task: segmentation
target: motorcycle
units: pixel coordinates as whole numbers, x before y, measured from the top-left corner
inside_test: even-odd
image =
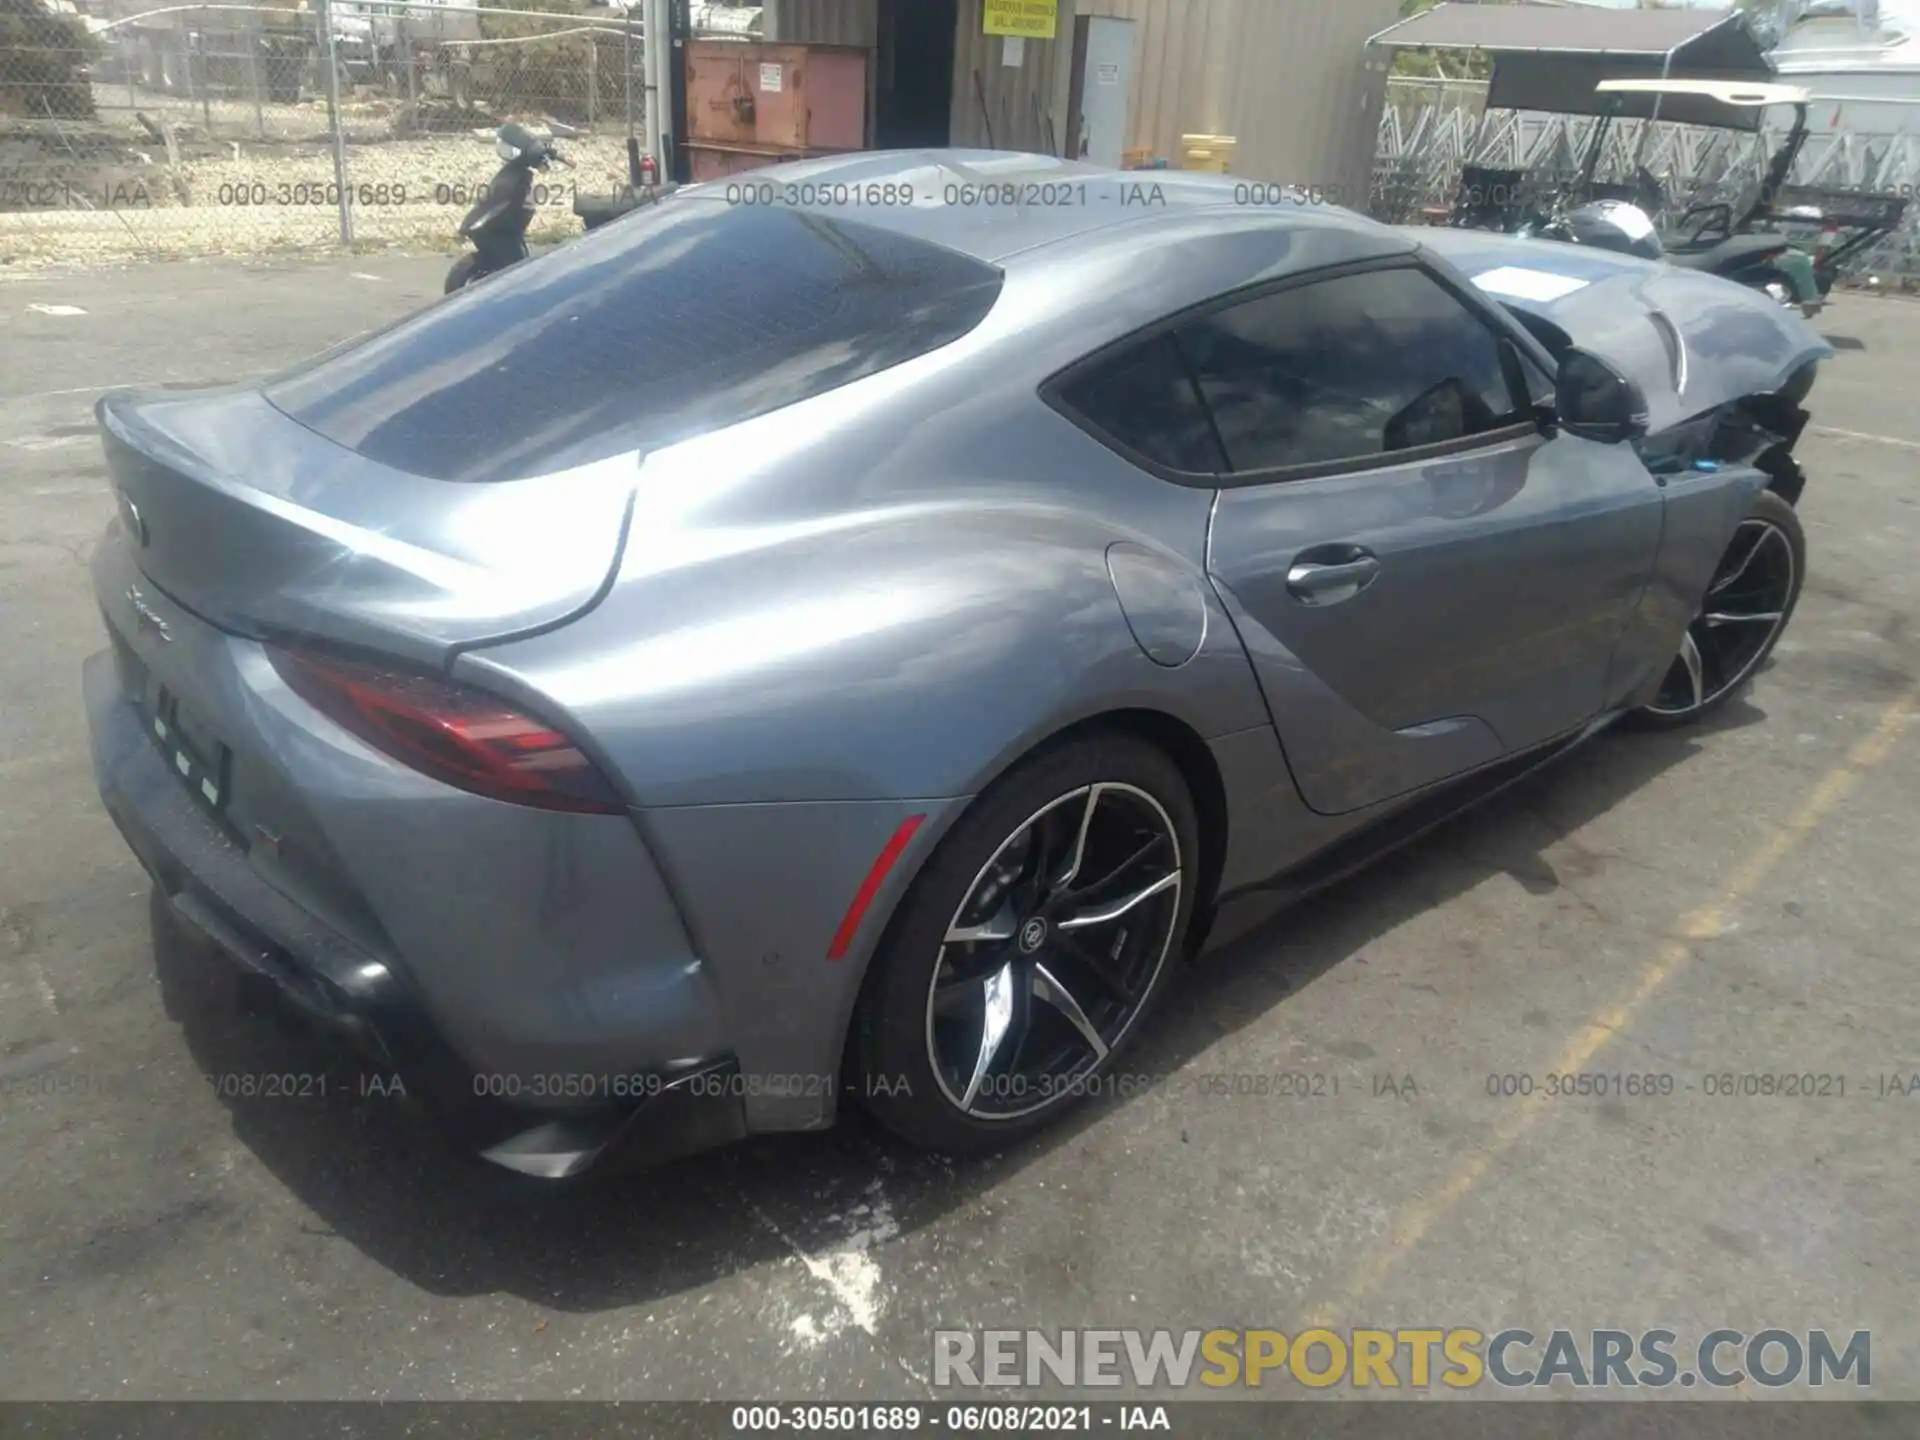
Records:
[[[508,123],[497,132],[495,147],[504,163],[459,225],[459,235],[475,247],[454,264],[446,277],[444,293],[449,294],[527,258],[529,253],[526,236],[536,210],[533,197],[534,173],[546,171],[552,163],[569,164],[548,139],[542,138],[517,123]]]
[[[1823,299],[1817,287],[1812,261],[1782,236],[1767,234],[1734,234],[1708,246],[1668,249],[1646,210],[1628,201],[1608,199],[1568,209],[1558,208],[1550,215],[1520,225],[1517,235],[1591,246],[1713,274],[1763,292],[1785,308],[1799,308],[1810,318],[1819,312]]]

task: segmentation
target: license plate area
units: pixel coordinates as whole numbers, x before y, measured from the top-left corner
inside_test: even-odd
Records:
[[[123,684],[149,735],[175,774],[204,808],[217,815],[225,810],[230,787],[232,761],[230,748],[221,742],[207,723],[154,676],[142,660],[116,634],[115,647]]]
[[[156,685],[149,726],[175,771],[203,805],[216,814],[222,811],[227,800],[231,755],[227,746],[216,738],[202,720],[163,685]]]

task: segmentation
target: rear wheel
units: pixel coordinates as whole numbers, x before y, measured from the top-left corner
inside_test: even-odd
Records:
[[[1793,507],[1778,494],[1762,491],[1747,519],[1738,526],[1654,700],[1633,716],[1640,724],[1662,729],[1690,723],[1722,704],[1747,681],[1773,651],[1797,604],[1805,575],[1806,549],[1803,527]]]
[[[473,253],[468,253],[460,258],[449,271],[445,281],[443,294],[451,294],[467,285],[474,279],[479,257]]]
[[[1115,1060],[1164,990],[1192,915],[1199,833],[1194,807],[1178,768],[1162,751],[1129,735],[1109,734],[1080,738],[1025,762],[992,787],[956,825],[909,892],[882,947],[855,1023],[860,1090],[878,1119],[914,1144],[955,1155],[979,1151],[1039,1129],[1086,1096],[1107,1089]]]

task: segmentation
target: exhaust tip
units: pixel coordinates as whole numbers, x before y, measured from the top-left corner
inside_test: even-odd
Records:
[[[605,1145],[605,1139],[583,1134],[578,1127],[560,1121],[552,1121],[539,1124],[481,1152],[482,1158],[503,1168],[538,1179],[555,1180],[565,1179],[582,1173],[591,1167]]]

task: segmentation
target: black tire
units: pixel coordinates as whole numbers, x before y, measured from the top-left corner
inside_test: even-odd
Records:
[[[856,1014],[850,1056],[857,1091],[880,1123],[914,1145],[951,1156],[978,1153],[1023,1137],[1059,1119],[1088,1095],[1106,1091],[1113,1067],[1158,1007],[1180,958],[1193,912],[1199,853],[1198,820],[1181,771],[1163,751],[1141,739],[1118,732],[1096,732],[1072,739],[1029,757],[981,795],[942,841],[898,908],[875,956]],[[976,950],[949,943],[950,930],[994,863],[1024,834],[1032,835],[1033,868],[1051,868],[1042,827],[1054,824],[1055,807],[1086,806],[1080,795],[1120,809],[1109,822],[1123,832],[1131,815],[1170,826],[1177,848],[1178,889],[1155,909],[1135,961],[1140,979],[1129,1002],[1104,996],[1102,1003],[1113,1008],[1111,1048],[1088,1069],[1032,1091],[1041,1103],[1020,1113],[982,1119],[956,1103],[935,1071],[935,978],[952,973],[949,949],[971,958]],[[1058,1023],[1058,1015],[1032,998],[1028,993],[1027,1018],[1013,1047],[1015,1063],[1039,1024]],[[1019,937],[1000,941],[987,966],[1027,945],[1024,925]],[[1037,953],[1014,958],[1055,963],[1053,946],[1069,942],[1057,931]],[[1096,842],[1087,837],[1079,850],[1091,863]],[[1103,1012],[1086,1008],[1083,1021]]]
[[[1805,582],[1807,555],[1804,528],[1793,506],[1771,490],[1761,492],[1730,543],[1701,602],[1699,613],[1682,642],[1691,642],[1714,611],[1715,589],[1742,561],[1746,546],[1769,545],[1790,564],[1776,599],[1766,599],[1764,613],[1778,615],[1756,647],[1736,652],[1710,686],[1698,685],[1686,694],[1687,667],[1684,655],[1677,657],[1662,683],[1662,693],[1649,705],[1630,713],[1628,720],[1638,728],[1664,730],[1690,725],[1712,713],[1744,689],[1772,653],[1791,620]],[[1702,703],[1690,703],[1693,695],[1705,695]],[[1776,541],[1765,538],[1768,531],[1780,538]],[[1696,644],[1695,661],[1701,658]]]
[[[447,274],[443,293],[449,295],[464,287],[474,279],[480,257],[474,253],[469,253],[462,256],[454,265]]]

